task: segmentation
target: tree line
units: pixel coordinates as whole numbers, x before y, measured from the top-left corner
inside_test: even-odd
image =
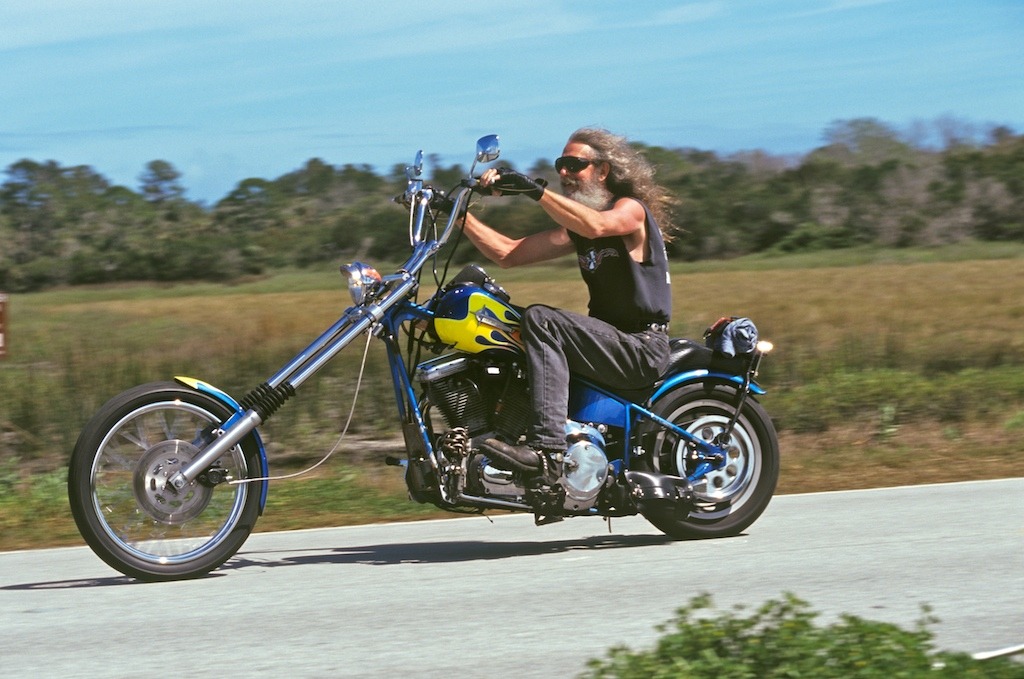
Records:
[[[188,200],[179,173],[168,161],[154,160],[145,167],[136,190],[113,184],[89,166],[65,167],[56,162],[25,159],[8,166],[0,192],[0,288],[18,293],[56,286],[126,281],[228,280],[281,267],[300,267],[358,257],[401,260],[407,252],[407,213],[390,199],[405,188],[401,165],[382,175],[368,165],[332,165],[318,158],[276,179],[247,178],[212,206]],[[678,199],[674,213],[680,236],[669,244],[670,258],[687,261],[729,257],[772,250],[790,252],[872,245],[883,247],[929,246],[975,239],[1024,241],[1024,137],[1003,125],[982,130],[949,119],[936,121],[931,130],[900,131],[873,118],[834,122],[824,133],[824,145],[800,157],[775,156],[757,151],[722,156],[708,150],[637,145],[656,166],[658,179]],[[511,233],[522,234],[551,225],[541,211],[515,198],[486,198],[485,219]],[[434,157],[429,182],[440,189],[451,189],[466,172],[460,165],[443,167]],[[542,159],[524,170],[557,185],[557,175],[550,161]],[[455,259],[479,259],[465,242]],[[938,131],[940,144],[924,143]]]

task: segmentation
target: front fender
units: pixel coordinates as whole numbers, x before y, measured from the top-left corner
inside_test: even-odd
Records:
[[[239,403],[231,396],[222,390],[214,386],[197,379],[183,376],[175,376],[175,381],[183,385],[211,396],[223,403],[238,414],[243,412]],[[260,465],[260,477],[269,477],[269,465],[264,445],[257,429],[250,432],[257,445]],[[268,493],[268,481],[264,480],[260,484],[260,514],[262,515],[265,506]]]
[[[742,388],[744,381],[743,377],[733,374],[712,371],[705,369],[700,369],[677,374],[666,379],[650,397],[649,402],[654,403],[670,391],[682,385],[696,382],[709,381],[715,381],[732,383]],[[750,384],[750,392],[756,395],[764,395],[767,391],[752,380]]]

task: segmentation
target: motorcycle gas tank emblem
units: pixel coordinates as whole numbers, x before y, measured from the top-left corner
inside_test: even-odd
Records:
[[[466,285],[457,287],[447,292],[438,303],[434,321],[435,332],[442,341],[462,351],[477,353],[492,349],[520,352],[523,348],[520,332],[520,316],[512,307],[477,286]]]

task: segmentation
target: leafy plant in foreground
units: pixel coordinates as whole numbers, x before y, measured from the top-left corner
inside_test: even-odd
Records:
[[[664,633],[652,650],[633,651],[623,646],[611,648],[606,660],[590,660],[586,677],[597,679],[651,679],[664,678],[769,679],[787,677],[814,678],[945,678],[982,677],[996,679],[1024,679],[1024,665],[1005,658],[979,661],[966,654],[934,651],[928,625],[937,622],[925,607],[924,616],[910,632],[891,624],[871,621],[847,614],[826,628],[813,625],[817,614],[809,610],[808,604],[788,593],[782,600],[769,600],[748,617],[741,617],[742,606],[713,618],[701,613],[711,607],[711,597],[705,593],[692,599],[687,607],[679,609],[674,620],[657,628]]]

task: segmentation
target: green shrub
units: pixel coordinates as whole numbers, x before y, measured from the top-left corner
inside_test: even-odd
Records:
[[[924,617],[911,632],[887,623],[868,621],[852,615],[842,615],[838,622],[823,628],[813,624],[817,614],[810,611],[808,605],[792,595],[765,603],[748,617],[740,617],[741,607],[713,618],[701,613],[711,606],[711,597],[705,594],[691,600],[688,607],[681,608],[673,621],[658,628],[664,634],[652,650],[632,651],[623,646],[611,649],[606,660],[590,660],[586,676],[598,679],[653,679],[664,678],[767,679],[789,677],[812,678],[854,678],[927,677],[931,679],[978,677],[1005,679],[1024,677],[1024,666],[1006,658],[978,661],[966,654],[933,651],[928,624],[936,622],[925,608]]]
[[[826,431],[833,426],[850,422],[867,422],[877,420],[881,413],[891,426],[912,421],[958,422],[975,419],[1003,412],[1009,404],[1019,403],[1024,397],[1024,372],[1005,368],[989,369],[972,368],[953,373],[933,375],[902,369],[871,368],[838,370],[801,383],[776,387],[768,381],[770,410],[779,428],[796,432]]]

